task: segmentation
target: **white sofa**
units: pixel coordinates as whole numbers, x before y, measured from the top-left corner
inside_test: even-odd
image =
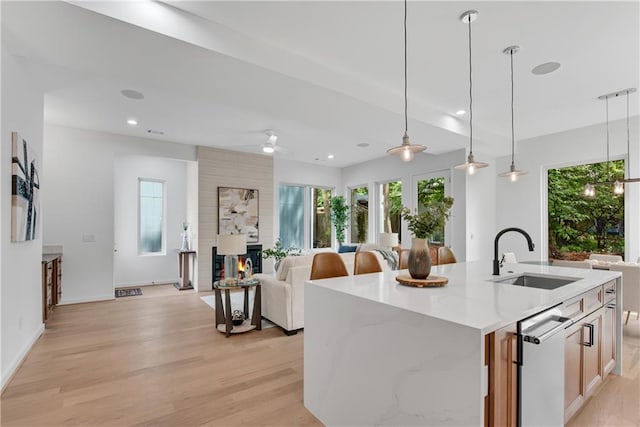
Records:
[[[258,274],[254,276],[261,281],[262,302],[261,307],[263,316],[282,328],[287,335],[296,334],[297,330],[304,327],[304,282],[310,278],[311,267],[314,254],[286,257],[281,262],[276,273],[270,274]],[[349,274],[353,274],[355,255],[354,252],[340,254],[347,268]],[[373,251],[376,255],[384,272],[390,269],[387,263],[379,252]]]

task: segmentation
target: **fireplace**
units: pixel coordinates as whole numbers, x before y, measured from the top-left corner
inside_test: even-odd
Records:
[[[262,246],[261,244],[251,244],[247,246],[247,254],[237,256],[239,261],[244,267],[245,259],[250,258],[252,262],[254,274],[262,272],[262,260],[261,256]],[[213,245],[212,250],[212,290],[213,288],[213,281],[224,280],[224,255],[217,254],[217,247]]]

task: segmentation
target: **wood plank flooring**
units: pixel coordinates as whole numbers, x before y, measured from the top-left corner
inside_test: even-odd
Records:
[[[204,425],[228,426],[235,425],[322,425],[302,406],[302,367],[303,333],[288,338],[276,327],[226,338],[213,328],[213,310],[198,298],[204,294],[167,291],[169,296],[160,296],[161,290],[155,289],[156,298],[133,297],[119,298],[113,301],[56,307],[43,335],[2,395],[1,426],[96,425],[152,425],[181,426]]]
[[[120,298],[113,301],[56,307],[43,335],[2,395],[0,420],[2,426],[104,425],[113,426],[194,426],[198,425],[221,426],[256,425],[289,426],[320,426],[320,422],[304,408],[302,400],[303,362],[303,333],[288,338],[276,327],[226,338],[213,328],[213,310],[198,298],[204,294],[171,291],[158,287],[148,293],[149,298],[137,297]],[[625,370],[622,377],[611,377],[582,412],[573,419],[570,426],[640,426],[640,322],[632,318],[625,330]]]

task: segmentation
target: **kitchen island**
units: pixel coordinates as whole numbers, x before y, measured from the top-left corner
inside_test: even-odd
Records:
[[[416,288],[400,285],[395,281],[396,271],[305,282],[304,405],[326,425],[389,425],[478,426],[491,423],[487,400],[490,386],[489,361],[491,357],[488,338],[495,332],[526,318],[573,299],[585,292],[600,289],[599,294],[604,295],[603,284],[613,282],[620,289],[620,273],[507,263],[503,268],[501,278],[524,272],[576,278],[575,282],[550,290],[524,287],[494,282],[497,277],[491,275],[491,266],[485,263],[457,263],[434,267],[431,274],[448,277],[449,284],[440,288]],[[617,292],[613,311],[616,357],[613,372],[619,374],[621,367],[621,292]],[[558,395],[557,399],[564,404],[565,396]]]

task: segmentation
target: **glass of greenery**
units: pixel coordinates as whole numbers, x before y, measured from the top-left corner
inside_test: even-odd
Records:
[[[266,259],[271,258],[275,259],[274,268],[277,270],[279,266],[282,259],[288,256],[297,256],[301,255],[301,250],[297,248],[288,247],[284,247],[279,238],[275,244],[273,248],[266,249],[262,251],[262,258]]]

